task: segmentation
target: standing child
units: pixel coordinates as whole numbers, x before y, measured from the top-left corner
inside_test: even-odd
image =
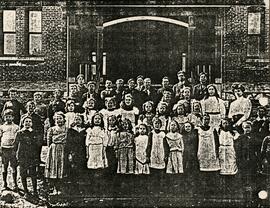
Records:
[[[220,173],[222,175],[220,179],[221,179],[221,184],[224,194],[232,193],[232,188],[234,187],[235,181],[235,177],[234,177],[238,171],[238,168],[236,162],[236,155],[234,147],[234,141],[238,138],[239,134],[238,135],[237,131],[233,131],[232,127],[229,122],[229,119],[223,118],[225,119],[222,119],[219,131],[219,153]]]
[[[215,128],[210,126],[210,117],[208,114],[204,114],[202,120],[202,126],[198,127],[197,126],[198,136],[198,153],[197,151],[198,158],[201,174],[201,180],[202,184],[201,187],[204,195],[208,191],[213,195],[215,188],[219,185],[216,183],[217,179],[217,171],[220,170],[218,155],[219,141],[217,132]]]
[[[47,143],[49,148],[48,151],[45,167],[45,177],[50,180],[49,181],[53,187],[53,194],[60,194],[60,183],[64,176],[64,162],[65,156],[64,152],[66,140],[66,136],[67,130],[65,123],[65,116],[63,112],[56,112],[54,116],[54,118],[55,126],[52,127],[48,129],[47,138]]]
[[[237,163],[237,164],[242,181],[242,185],[244,193],[245,200],[249,201],[252,200],[252,197],[254,193],[253,191],[255,187],[256,183],[255,182],[255,178],[257,170],[258,158],[257,156],[258,154],[256,147],[256,141],[255,136],[252,132],[252,123],[249,121],[244,121],[242,125],[243,132],[235,142],[236,147]]]
[[[230,120],[223,118],[225,119],[222,119],[219,131],[219,152],[220,172],[221,175],[234,175],[237,173],[238,169],[236,163],[236,155],[234,147],[234,140],[238,139],[239,134],[235,131],[232,130],[232,126],[230,126],[229,121]]]
[[[83,114],[85,124],[88,126],[91,126],[92,125],[91,120],[92,122],[92,117],[97,113],[96,106],[96,100],[94,98],[90,98],[86,100],[83,106],[83,107],[85,110]]]
[[[87,165],[88,169],[95,169],[93,170],[99,169],[103,169],[107,167],[108,167],[108,163],[105,152],[106,147],[105,147],[107,139],[107,135],[106,135],[104,127],[104,123],[102,114],[98,113],[96,113],[92,118],[92,127],[91,127],[86,130],[87,134],[86,139],[86,147],[88,162],[87,160]]]
[[[104,128],[104,122],[102,114],[98,113],[96,113],[92,118],[92,126],[86,130],[87,133],[85,145],[86,143],[87,167],[87,168],[91,170],[91,175],[92,179],[93,189],[99,193],[104,191],[103,188],[104,182],[102,178],[104,174],[104,169],[108,167],[108,162],[106,154],[106,143],[108,140],[107,135]]]
[[[186,122],[183,127],[182,133],[183,137],[183,141],[185,149],[183,153],[183,167],[184,175],[186,179],[185,187],[186,189],[185,193],[187,193],[191,195],[193,195],[198,186],[199,166],[198,157],[197,159],[198,142],[197,133],[194,129],[193,125],[189,122]]]
[[[86,155],[85,148],[86,130],[84,127],[84,123],[83,116],[79,114],[75,114],[74,122],[68,130],[67,133],[66,149],[65,150],[68,158],[66,168],[67,166],[67,172],[68,176],[72,181],[76,181],[76,180],[80,174],[84,172],[86,169]]]
[[[164,185],[164,176],[166,165],[167,156],[168,150],[168,146],[165,132],[160,130],[162,123],[160,119],[156,117],[154,118],[153,119],[153,130],[150,132],[149,137],[149,154],[151,154],[147,157],[150,158],[150,162],[149,166],[152,179],[151,181],[153,190],[157,190],[162,191],[160,190]]]
[[[132,124],[130,120],[128,119],[123,119],[121,123],[119,132],[117,138],[115,150],[116,150],[117,163],[118,163],[117,169],[117,173],[124,174],[133,174],[134,172],[134,135],[132,129]]]
[[[117,117],[114,115],[112,115],[107,118],[107,127],[106,132],[108,140],[106,142],[106,154],[108,161],[108,172],[107,170],[108,175],[112,176],[116,173],[117,169],[117,163],[115,150],[117,137],[118,135],[119,129],[117,125]]]
[[[135,185],[136,188],[139,187],[142,189],[147,191],[149,186],[148,185],[148,177],[150,176],[145,176],[150,174],[149,164],[150,160],[149,155],[150,157],[149,150],[149,139],[146,125],[142,123],[142,124],[139,125],[137,136],[136,135],[134,139],[135,151],[135,174],[137,175]],[[137,193],[138,189],[136,189],[136,193]]]
[[[161,120],[162,124],[160,131],[161,130],[166,132],[168,130],[168,126],[171,120],[171,116],[170,118],[169,113],[167,109],[168,108],[168,104],[166,102],[162,102],[161,100],[157,106],[157,114],[159,119]]]
[[[16,134],[19,129],[18,125],[14,124],[13,119],[14,119],[13,115],[13,111],[10,109],[6,109],[3,114],[5,123],[4,124],[0,126],[0,137],[1,141],[2,159],[2,164],[3,184],[3,189],[7,189],[7,178],[9,162],[12,169],[12,175],[14,183],[14,190],[16,191],[18,190],[17,181],[17,165],[16,154],[16,150],[14,147],[15,138]]]
[[[170,122],[169,129],[169,133],[166,134],[166,138],[168,143],[169,149],[169,153],[167,166],[166,173],[175,174],[183,173],[183,159],[184,145],[182,135],[179,133],[180,129],[179,125],[178,124],[175,120],[173,120]]]
[[[149,168],[149,153],[148,155],[149,147],[149,138],[147,134],[147,126],[144,124],[140,124],[139,127],[139,134],[138,136],[134,138],[135,150],[135,160],[136,158],[135,167],[135,174],[148,174],[150,173]]]
[[[74,122],[75,116],[75,101],[73,100],[68,100],[66,103],[66,108],[65,106],[66,114],[65,112],[66,124],[67,128],[71,128],[71,126]]]
[[[36,169],[39,163],[39,143],[37,138],[36,137],[36,132],[33,131],[32,126],[32,118],[29,116],[25,116],[21,122],[22,122],[23,128],[19,131],[17,133],[15,143],[15,148],[17,151],[17,155],[18,163],[20,167],[20,173],[22,184],[24,189],[25,197],[28,198],[29,196],[29,192],[27,188],[27,176],[31,177],[34,194],[35,197],[38,197],[37,186],[37,173]]]
[[[26,105],[27,113],[22,115],[21,117],[20,128],[23,128],[23,121],[25,117],[31,117],[32,121],[32,129],[35,133],[37,141],[38,147],[37,146],[38,152],[38,156],[40,157],[42,149],[42,146],[45,141],[43,141],[44,139],[44,122],[43,124],[42,119],[35,111],[35,103],[32,101],[28,101]],[[38,170],[38,175],[42,177],[44,173],[42,168],[39,166],[38,165],[39,172]],[[39,158],[39,163],[41,161],[40,159]]]

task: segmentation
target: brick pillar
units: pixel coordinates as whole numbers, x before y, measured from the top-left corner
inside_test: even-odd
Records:
[[[28,56],[28,15],[27,8],[25,7],[18,7],[16,10],[16,54],[19,58],[20,57]]]

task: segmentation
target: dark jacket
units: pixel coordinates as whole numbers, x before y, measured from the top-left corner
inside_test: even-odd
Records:
[[[15,146],[16,154],[17,158],[20,165],[28,166],[37,165],[39,160],[38,147],[38,140],[36,135],[34,131],[31,131],[24,129],[18,131],[15,139],[15,143],[14,148]]]
[[[44,133],[44,123],[42,121],[41,117],[35,113],[30,114],[26,113],[21,116],[20,128],[22,129],[23,128],[23,124],[22,123],[23,119],[27,116],[30,116],[32,119],[32,128],[35,134],[38,138],[38,144],[41,145],[42,145],[43,141]]]
[[[193,98],[197,100],[202,100],[205,96],[207,92],[207,85],[198,84],[194,86],[193,89]]]
[[[236,153],[237,165],[241,173],[242,172],[244,174],[255,174],[256,172],[257,165],[258,161],[258,156],[257,158],[258,152],[256,151],[256,147],[255,142],[256,144],[255,136],[252,134],[241,134],[237,140],[235,140],[235,147]]]

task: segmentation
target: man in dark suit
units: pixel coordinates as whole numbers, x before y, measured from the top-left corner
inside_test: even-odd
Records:
[[[207,83],[208,85],[207,78],[207,74],[203,72],[201,72],[199,77],[200,83],[194,86],[193,91],[193,95],[194,99],[198,100],[202,100],[206,94],[207,90]]]
[[[155,106],[156,106],[157,102],[158,102],[158,98],[157,93],[155,89],[152,85],[151,80],[150,78],[145,78],[144,81],[144,89],[143,91],[146,95],[146,100],[144,101],[153,101]]]

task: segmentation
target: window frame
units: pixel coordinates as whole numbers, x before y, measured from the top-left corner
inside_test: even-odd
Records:
[[[3,31],[3,42],[2,55],[5,56],[16,56],[16,10],[14,9],[4,9],[2,13],[2,20],[3,28],[2,33]],[[7,37],[9,36],[13,36],[13,43],[14,45],[13,52],[7,52],[7,49],[5,48],[9,47],[5,44],[7,44]],[[6,12],[8,16],[8,12],[12,12],[13,13],[13,17],[14,19],[10,21],[15,21],[12,23],[7,24],[7,21],[5,21],[5,14]],[[10,27],[10,25],[13,25],[12,28],[4,28],[6,27]]]
[[[42,56],[42,11],[40,10],[32,9],[28,11],[28,32],[28,52],[27,52],[29,56]],[[32,21],[31,14],[33,13],[38,13],[40,14],[39,21],[39,27],[41,27],[37,30],[34,29],[36,28],[32,28]],[[39,50],[36,54],[32,52],[32,45],[33,37],[37,37],[40,36],[40,42],[39,46],[40,52]]]

